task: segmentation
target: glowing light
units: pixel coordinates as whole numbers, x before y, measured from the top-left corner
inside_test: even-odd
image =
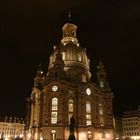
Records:
[[[72,42],[74,42],[74,39],[72,39]]]
[[[91,93],[91,92],[90,88],[87,88],[86,91],[87,95],[90,95]]]
[[[110,133],[105,133],[105,136],[107,140],[112,140],[112,137]]]
[[[18,137],[22,138],[23,136],[23,134],[19,134],[21,135]]]
[[[29,133],[28,136],[29,140],[31,137],[31,133]]]
[[[66,43],[63,43],[64,46],[66,46]]]
[[[97,139],[101,140],[102,138],[102,133],[95,133],[95,139]]]
[[[92,134],[91,131],[88,131],[87,134],[88,134],[88,138],[91,139],[92,138]]]
[[[77,47],[79,47],[79,43],[77,43]]]
[[[136,140],[140,139],[140,136],[131,136],[132,139]]]
[[[79,140],[86,140],[87,136],[85,133],[81,132],[80,134],[79,132]]]
[[[54,50],[56,49],[56,46],[53,46]]]
[[[57,91],[58,90],[58,86],[53,86],[52,89],[52,91]]]
[[[110,137],[108,133],[106,133],[106,138],[109,138]]]
[[[56,133],[56,131],[54,130],[51,131],[52,133]]]

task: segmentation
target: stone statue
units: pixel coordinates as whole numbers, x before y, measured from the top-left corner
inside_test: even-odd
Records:
[[[76,140],[74,134],[74,129],[75,121],[73,115],[70,119],[70,135],[68,139],[69,140]]]

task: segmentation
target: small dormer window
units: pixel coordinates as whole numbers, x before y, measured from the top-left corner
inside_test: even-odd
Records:
[[[100,87],[103,88],[104,86],[104,85],[103,81],[100,81]]]

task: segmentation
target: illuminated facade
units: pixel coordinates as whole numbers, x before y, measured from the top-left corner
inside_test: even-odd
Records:
[[[135,110],[130,110],[123,113],[122,123],[123,125],[123,138],[129,138],[133,140],[140,140],[140,106],[139,109]]]
[[[28,132],[30,137],[26,138],[37,140],[41,139],[50,140],[67,140],[69,136],[69,128],[70,118],[73,116],[75,120],[75,136],[77,140],[113,140],[114,136],[112,106],[112,101],[113,95],[110,88],[106,78],[106,74],[103,63],[100,61],[98,68],[97,77],[97,83],[95,83],[90,80],[91,76],[90,67],[90,61],[86,54],[86,49],[81,47],[76,36],[76,32],[77,26],[73,24],[69,21],[62,27],[63,34],[61,42],[58,46],[54,46],[54,49],[50,57],[48,72],[45,74],[41,68],[38,69],[37,74],[34,80],[34,86],[31,95],[28,100],[30,107],[29,117],[28,124],[29,130]]]
[[[121,139],[123,134],[122,120],[123,119],[119,117],[115,117],[113,118],[114,122],[115,135],[115,139]]]
[[[23,138],[24,135],[25,123],[23,120],[23,118],[9,117],[6,116],[5,118],[0,118],[0,139],[10,140],[11,139],[19,138]]]

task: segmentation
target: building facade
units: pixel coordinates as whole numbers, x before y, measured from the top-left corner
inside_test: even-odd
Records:
[[[115,132],[114,130],[115,134],[115,139],[121,140],[120,139],[122,138],[123,134],[123,129],[122,122],[122,118],[120,117],[114,117],[113,121],[114,119],[114,128]]]
[[[3,118],[1,116],[0,121],[0,139],[8,140],[17,138],[21,138],[19,139],[23,138],[24,135],[25,123],[23,120],[23,118],[13,117],[7,117],[7,116]]]
[[[43,71],[40,66],[37,72],[36,76],[34,80],[34,86],[31,95],[27,100],[29,104],[30,110],[28,113],[28,117],[27,126],[29,129],[26,139],[30,139],[37,140],[41,139],[48,140],[67,140],[69,136],[69,129],[70,119],[73,115],[75,122],[75,131],[74,133],[77,140],[113,140],[114,138],[113,118],[112,103],[113,95],[109,86],[106,76],[106,74],[103,63],[100,61],[98,68],[97,77],[97,82],[95,83],[90,80],[91,76],[90,65],[90,60],[87,56],[86,49],[81,47],[79,43],[77,38],[76,33],[77,26],[72,23],[69,16],[69,21],[62,27],[63,35],[60,43],[58,46],[54,46],[54,49],[50,57],[48,71],[46,74]]]
[[[123,138],[129,138],[133,140],[140,140],[140,107],[136,110],[134,110],[130,109],[130,110],[123,113],[122,124],[123,122]]]

